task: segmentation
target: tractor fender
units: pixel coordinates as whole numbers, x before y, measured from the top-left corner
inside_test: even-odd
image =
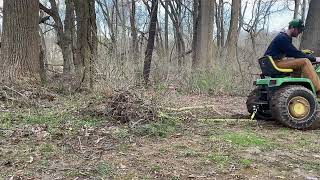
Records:
[[[260,86],[262,86],[272,88],[280,87],[290,85],[300,85],[305,87],[310,90],[315,94],[316,92],[313,84],[310,79],[306,78],[296,78],[286,77],[284,78],[272,78],[258,79],[255,83],[255,85]]]

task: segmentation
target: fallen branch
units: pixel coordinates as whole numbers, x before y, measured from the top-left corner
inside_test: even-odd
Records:
[[[189,107],[175,108],[165,108],[166,110],[179,112],[184,111],[188,111],[198,109],[213,109],[217,114],[222,115],[224,115],[217,110],[216,109],[214,105],[205,105],[203,106],[193,106]]]

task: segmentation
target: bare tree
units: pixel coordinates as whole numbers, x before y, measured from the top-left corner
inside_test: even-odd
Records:
[[[94,63],[96,58],[97,52],[97,28],[96,21],[95,4],[95,0],[75,0],[75,5],[77,25],[77,48],[76,53],[75,64],[76,72],[78,80],[76,89],[83,88],[93,88],[93,84],[94,82],[93,78],[95,69],[94,68]]]
[[[230,26],[227,38],[227,43],[226,41],[227,49],[227,61],[231,62],[231,63],[235,64],[236,56],[236,50],[238,43],[239,34],[238,30],[240,17],[241,11],[241,0],[232,0],[231,18],[230,22]]]
[[[183,38],[182,29],[182,4],[181,0],[176,0],[166,1],[164,4],[162,0],[160,0],[160,2],[164,8],[166,12],[169,16],[173,24],[175,32],[174,32],[176,40],[176,46],[178,54],[178,63],[180,67],[182,65],[182,61],[185,53],[185,43]]]
[[[169,50],[169,17],[168,13],[169,14],[167,10],[165,12],[165,50],[168,54]],[[165,1],[165,5],[164,7],[165,9],[169,9],[169,1],[167,0]]]
[[[111,41],[110,51],[113,53],[115,53],[117,48],[117,44],[118,28],[118,23],[119,11],[117,5],[118,7],[118,2],[117,0],[113,0],[112,6],[111,6],[107,4],[107,0],[96,0],[96,1],[99,6],[107,25],[109,34]],[[131,0],[133,1],[135,0]]]
[[[138,38],[136,24],[136,4],[135,0],[131,0],[131,7],[130,20],[132,41],[131,48],[132,51],[130,52],[133,54],[133,58],[135,62],[137,62],[139,51]]]
[[[20,80],[30,80],[29,77],[33,80],[40,80],[39,75],[40,67],[39,62],[39,46],[40,42],[39,37],[39,4],[38,0],[3,0],[3,31],[2,35],[1,64],[0,68],[1,72],[1,77],[3,81],[17,82]]]
[[[213,22],[214,12],[212,11],[214,8],[214,4],[213,0],[195,0],[194,3],[194,28],[193,51],[193,63],[192,65],[194,70],[196,70],[203,65],[207,65],[205,67],[209,68],[210,67],[210,63],[212,59],[212,53],[213,31]]]
[[[224,2],[223,0],[219,0],[217,4],[215,0],[214,2],[215,12],[216,25],[217,29],[217,43],[218,47],[223,47],[225,42],[225,37],[224,20]]]
[[[294,10],[294,17],[292,18],[297,19],[299,15],[299,13],[301,0],[294,0],[294,5],[295,3]]]
[[[51,7],[50,9],[49,9],[41,4],[40,3],[40,8],[46,12],[48,14],[54,19],[54,24],[53,26],[57,34],[57,43],[61,50],[63,58],[63,76],[67,82],[69,81],[74,71],[74,62],[73,41],[73,37],[75,32],[74,25],[75,27],[74,8],[73,0],[66,0],[65,3],[66,7],[65,14],[65,18],[64,23],[63,23],[59,14],[59,7],[56,2],[55,0],[49,0]]]
[[[319,12],[320,5],[320,1],[318,0],[311,0],[309,10],[307,17],[306,24],[306,29],[304,33],[303,33],[301,45],[300,47],[303,49],[311,49],[315,51],[315,55],[320,56],[320,36],[319,32],[320,26],[320,10]]]
[[[158,11],[158,0],[152,0],[151,10],[150,15],[149,34],[148,41],[145,53],[145,57],[143,73],[144,80],[146,84],[149,84],[150,80],[150,74],[152,58],[153,53],[154,49],[154,45],[157,27]]]
[[[301,14],[301,18],[304,22],[306,18],[307,8],[307,4],[308,6],[307,0],[303,0],[301,8],[302,16]]]
[[[275,0],[270,0],[266,1],[260,0],[254,0],[253,7],[250,17],[251,15],[250,20],[246,21],[243,22],[243,24],[242,28],[249,34],[251,41],[252,49],[255,54],[257,54],[256,43],[256,38],[260,33],[262,31],[266,29],[268,18],[271,14],[282,11],[284,9],[280,7],[272,11],[272,7],[278,2]]]

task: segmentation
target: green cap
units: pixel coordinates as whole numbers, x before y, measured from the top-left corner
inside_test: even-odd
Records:
[[[289,22],[289,27],[296,28],[300,29],[302,32],[305,28],[305,26],[303,20],[299,19],[293,19],[293,20]]]

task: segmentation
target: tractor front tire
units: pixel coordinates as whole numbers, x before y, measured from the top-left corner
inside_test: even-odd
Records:
[[[284,125],[291,128],[300,130],[315,129],[319,127],[320,123],[320,117],[317,111],[318,107],[318,103],[316,98],[312,92],[308,89],[302,86],[289,85],[291,86],[286,86],[276,91],[272,97],[271,104],[272,114],[274,118]]]
[[[254,110],[253,106],[255,105],[256,101],[260,100],[259,99],[258,94],[260,90],[260,88],[256,88],[251,92],[247,98],[246,104],[248,112],[251,114],[252,114]],[[267,109],[259,108],[255,116],[255,119],[258,120],[272,120],[272,116],[270,110],[265,110]]]

